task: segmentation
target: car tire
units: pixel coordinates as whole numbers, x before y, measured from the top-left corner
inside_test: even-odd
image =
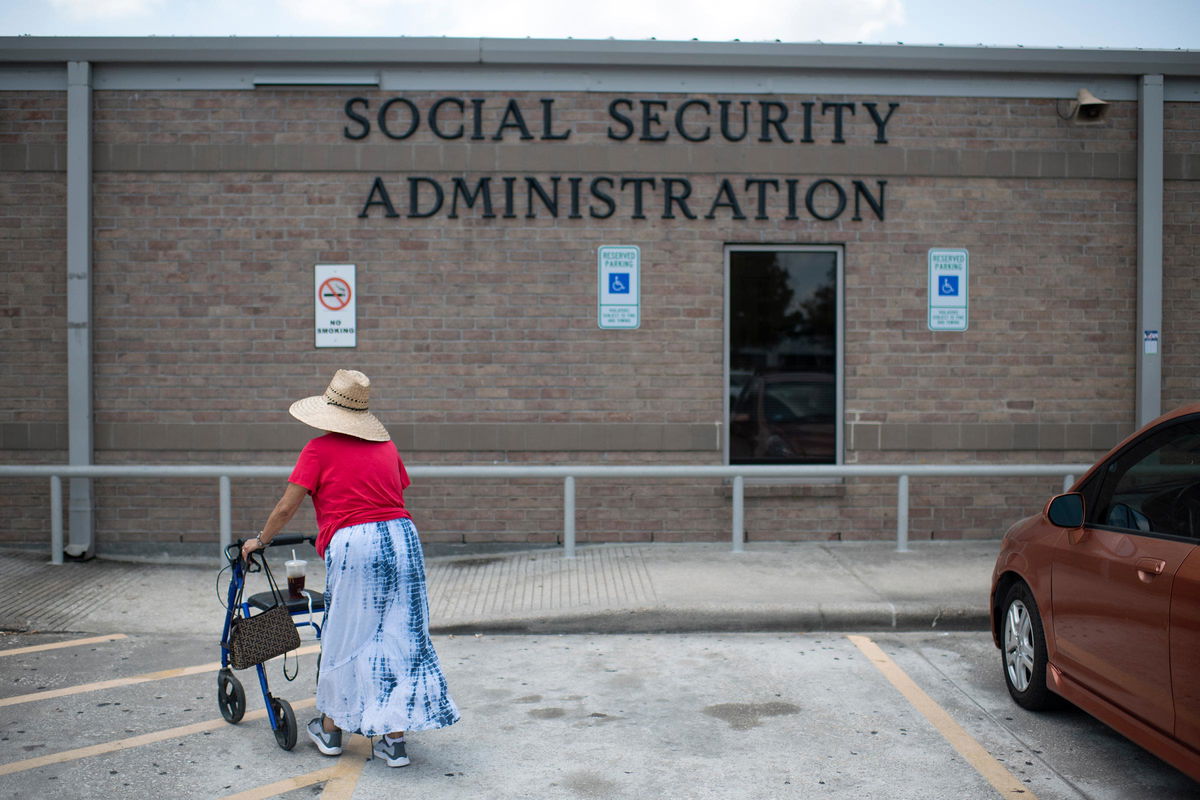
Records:
[[[1009,692],[1015,702],[1027,710],[1036,711],[1049,709],[1058,705],[1058,697],[1045,685],[1048,660],[1043,628],[1039,610],[1029,587],[1021,580],[1008,588],[1001,606],[1001,653],[1002,669]]]

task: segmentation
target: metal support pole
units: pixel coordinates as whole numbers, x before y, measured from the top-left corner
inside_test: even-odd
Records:
[[[220,537],[220,563],[224,563],[225,559],[226,548],[232,544],[232,515],[231,484],[229,476],[219,476],[219,515]]]
[[[1143,75],[1140,81],[1138,99],[1137,264],[1138,271],[1136,365],[1137,394],[1136,399],[1136,424],[1140,427],[1160,415],[1162,406],[1162,351],[1170,332],[1163,330],[1163,264],[1164,144],[1164,83],[1162,75]]]
[[[732,552],[737,553],[745,552],[744,520],[744,478],[741,474],[733,477],[732,500]]]
[[[1063,493],[1069,492],[1075,481],[1075,476],[1069,474],[1064,477],[1063,484]]]
[[[909,530],[908,518],[909,514],[909,475],[901,475],[898,479],[897,514],[897,552],[909,552],[908,540]]]
[[[575,528],[575,480],[573,476],[564,477],[564,506],[563,533],[564,558],[570,559],[575,558],[576,533]]]
[[[92,344],[91,282],[92,272],[92,201],[91,71],[89,62],[69,62],[67,96],[67,262],[66,266],[67,318],[68,455],[71,466],[89,466],[93,460]],[[94,549],[94,529],[92,480],[85,477],[72,477],[69,483],[69,542],[65,550],[73,557],[89,557]]]
[[[51,556],[51,564],[61,565],[65,562],[63,554],[64,546],[62,479],[57,475],[51,476],[50,483]]]

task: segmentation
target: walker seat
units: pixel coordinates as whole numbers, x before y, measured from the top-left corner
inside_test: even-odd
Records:
[[[307,589],[302,590],[304,596],[296,598],[291,597],[284,588],[286,600],[285,604],[290,614],[295,615],[308,612],[323,612],[325,608],[324,594]],[[275,596],[269,591],[255,594],[249,597],[248,602],[255,609],[265,610],[275,606]]]

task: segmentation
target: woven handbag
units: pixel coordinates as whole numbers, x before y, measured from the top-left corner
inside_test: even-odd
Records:
[[[237,616],[232,620],[227,647],[232,667],[239,670],[253,666],[298,648],[301,644],[299,634],[281,593],[271,573],[264,554],[262,558],[262,565],[276,602],[272,607],[252,616]],[[242,590],[238,591],[236,606],[240,611],[242,605]]]

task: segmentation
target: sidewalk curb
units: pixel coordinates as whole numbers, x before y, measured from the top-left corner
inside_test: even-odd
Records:
[[[989,630],[989,619],[986,609],[927,608],[894,611],[890,608],[850,612],[816,609],[770,610],[691,610],[672,608],[644,609],[624,609],[575,615],[548,615],[532,617],[481,620],[430,625],[433,635],[614,634],[785,633],[856,631],[894,631],[915,632],[935,630],[980,632]]]

